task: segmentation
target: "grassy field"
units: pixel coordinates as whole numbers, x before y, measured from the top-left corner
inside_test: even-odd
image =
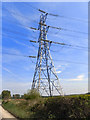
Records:
[[[83,118],[87,120],[87,119],[89,120],[90,118],[90,95],[86,94],[87,95],[74,95],[62,97],[58,96],[59,97],[52,97],[42,98],[42,97],[37,99],[29,100],[23,100],[25,99],[21,100],[20,99],[18,100],[13,100],[3,101],[2,106],[10,112],[16,116],[21,119],[22,118],[31,118],[31,120],[35,119],[38,120],[51,120],[55,119],[56,120],[61,119],[59,120],[63,119],[64,120],[68,118],[72,119],[74,118],[78,119]]]

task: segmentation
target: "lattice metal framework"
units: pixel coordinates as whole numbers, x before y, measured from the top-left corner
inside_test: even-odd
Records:
[[[39,45],[37,59],[35,71],[33,79],[32,88],[33,90],[34,88],[37,89],[41,94],[42,95],[52,96],[57,95],[63,95],[62,89],[59,82],[58,76],[57,76],[55,68],[53,62],[52,58],[50,54],[50,45],[51,43],[47,41],[47,34],[49,27],[48,28],[46,24],[45,24],[47,16],[47,14],[41,14],[40,19],[39,27],[38,28],[40,31],[39,40],[38,38]]]

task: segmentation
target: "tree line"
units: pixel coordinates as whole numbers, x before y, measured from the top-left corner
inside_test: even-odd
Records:
[[[26,99],[26,100],[30,99],[34,99],[40,97],[40,96],[39,92],[35,89],[31,90],[28,90],[28,92],[22,95],[18,94],[13,94],[11,97],[11,91],[7,90],[3,90],[0,96],[0,99]]]

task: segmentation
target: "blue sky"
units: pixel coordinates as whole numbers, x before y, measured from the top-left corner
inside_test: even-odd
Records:
[[[77,3],[75,2],[71,3],[67,2],[57,3],[46,3],[48,2],[43,3],[39,2],[35,3],[28,2],[30,3],[19,3],[11,2],[9,3],[7,2],[2,4],[2,42],[3,54],[2,61],[3,59],[2,66],[2,73],[3,89],[9,89],[14,95],[14,93],[18,93],[22,94],[26,92],[27,90],[31,88],[31,85],[35,68],[36,59],[29,58],[27,57],[17,56],[5,54],[3,53],[7,53],[21,55],[31,55],[36,56],[37,54],[38,48],[38,44],[32,43],[31,43],[27,40],[38,40],[39,35],[39,31],[34,31],[29,29],[28,27],[34,27],[38,28],[38,24],[40,16],[41,13],[36,10],[36,8],[38,8],[50,13],[57,14],[61,16],[63,16],[82,19],[86,21],[88,20],[88,3],[83,3],[81,2]],[[88,49],[87,51],[88,43],[88,34],[74,33],[75,32],[65,31],[58,31],[60,30],[50,28],[48,32],[47,39],[54,41],[61,42],[68,44],[69,44],[87,47],[82,49],[80,48],[63,46],[52,44],[50,49],[51,51],[51,55],[53,59],[57,74],[60,80],[60,82],[65,94],[78,93],[84,93],[88,91]],[[46,23],[49,25],[53,26],[60,27],[77,31],[81,31],[87,33],[88,33],[88,26],[87,22],[80,21],[62,18],[63,17],[56,17],[48,15]],[[84,64],[75,64],[77,63],[86,63]],[[64,34],[67,34],[71,36],[67,36]]]

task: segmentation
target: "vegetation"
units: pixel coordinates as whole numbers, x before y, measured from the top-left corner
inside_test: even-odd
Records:
[[[61,96],[55,97],[49,97],[45,98],[41,97],[32,97],[34,96],[31,94],[30,95],[30,96],[32,95],[33,96],[28,98],[27,100],[23,99],[7,101],[3,101],[3,107],[12,113],[19,118],[30,118],[31,120],[35,119],[44,120],[51,120],[56,119],[54,120],[62,119],[64,120],[68,118],[71,119],[75,118],[78,119],[82,118],[86,120],[90,118],[90,96],[89,94],[83,95],[74,95],[62,97]],[[32,93],[30,90],[29,93],[31,93]]]
[[[5,91],[2,91],[2,99],[7,99],[11,98],[11,92],[7,90],[3,90]]]
[[[2,95],[0,93],[0,99],[2,99]]]
[[[25,95],[24,93],[24,98],[27,100],[34,99],[38,99],[40,96],[39,92],[35,89],[31,89],[33,90],[28,90],[28,91]]]
[[[58,119],[62,119],[71,118],[69,119],[78,118],[76,119],[82,118],[86,119],[90,117],[90,111],[89,113],[90,108],[90,104],[88,105],[89,102],[86,97],[86,100],[84,96],[84,98],[82,97],[75,97],[77,98],[73,97],[51,97],[53,98],[48,98],[45,102],[41,104],[41,103],[34,105],[31,110],[34,112],[35,112],[34,117],[38,117],[40,119],[38,120],[43,120],[47,119],[47,120],[51,119],[49,120],[53,119],[57,120]]]
[[[12,100],[10,101],[4,101],[2,102],[2,106],[11,113],[18,118],[28,118],[29,116],[27,109],[27,105],[26,101]]]
[[[13,97],[13,99],[20,99],[20,94],[14,94]]]

